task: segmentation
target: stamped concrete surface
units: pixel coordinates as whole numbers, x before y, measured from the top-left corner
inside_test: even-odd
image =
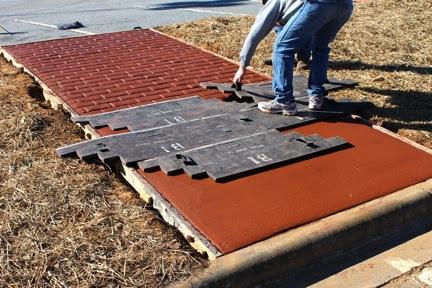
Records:
[[[353,147],[225,183],[216,183],[210,179],[195,180],[184,175],[168,176],[161,172],[149,173],[140,170],[141,175],[160,193],[202,234],[223,253],[228,253],[270,237],[283,231],[335,213],[432,178],[432,155],[361,123],[345,118],[338,118],[294,129],[304,135],[319,134],[324,137],[340,136],[352,143]],[[236,64],[212,54],[150,30],[131,31],[48,41],[4,47],[5,50],[63,100],[70,111],[79,114],[93,114],[148,103],[197,95],[207,98],[220,97],[221,92],[200,88],[198,82],[229,82],[237,68]],[[248,73],[248,82],[264,81],[269,79],[257,73]],[[111,134],[110,128],[97,129],[100,134]]]
[[[300,127],[294,130],[304,135],[319,134],[324,137],[341,136],[354,146],[354,147],[257,174],[224,183],[215,183],[212,179],[194,180],[183,174],[169,178],[162,172],[146,173],[140,170],[141,175],[169,200],[184,216],[224,254],[267,238],[286,230],[324,217],[432,178],[432,155],[417,149],[390,136],[375,130],[365,125],[341,118],[326,122],[321,122]]]
[[[73,112],[80,114],[91,114],[112,111],[124,108],[194,95],[205,97],[219,97],[224,95],[216,90],[207,90],[201,87],[198,83],[207,81],[218,82],[230,82],[238,66],[231,62],[192,46],[150,30],[145,29],[134,31],[122,32],[55,40],[8,46],[3,47],[19,63],[23,65],[69,105]],[[247,73],[246,82],[266,82],[269,78],[256,73]]]

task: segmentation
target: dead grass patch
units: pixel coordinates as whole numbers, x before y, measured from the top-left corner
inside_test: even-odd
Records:
[[[71,159],[64,160],[55,155],[55,148],[83,140],[82,131],[69,120],[68,116],[59,111],[52,110],[36,99],[29,97],[28,93],[38,96],[38,89],[27,75],[21,73],[0,58],[0,260],[0,286],[23,287],[65,287],[96,286],[100,287],[117,286],[165,287],[169,284],[180,280],[205,267],[207,262],[194,252],[178,232],[161,221],[157,213],[146,207],[136,194],[102,166]]]
[[[365,112],[363,116],[401,135],[411,139],[432,149],[432,33],[432,3],[426,0],[416,1],[403,0],[396,2],[388,0],[373,0],[356,5],[353,17],[343,29],[333,44],[329,74],[330,77],[355,79],[360,85],[355,89],[331,93],[335,97],[347,97],[353,99],[368,100],[374,103],[375,107]],[[244,40],[254,19],[253,17],[228,17],[226,18],[214,18],[157,28],[163,32],[209,50],[238,62],[238,55]],[[263,60],[271,58],[274,35],[269,35],[259,46],[251,64],[258,71],[271,75],[271,67],[264,65]]]

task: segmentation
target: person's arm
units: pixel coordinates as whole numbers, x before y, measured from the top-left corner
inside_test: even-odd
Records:
[[[257,16],[255,21],[244,43],[240,53],[240,65],[238,70],[234,77],[233,82],[236,83],[241,83],[242,80],[246,72],[246,68],[250,63],[252,57],[257,47],[260,42],[272,29],[280,18],[282,13],[281,2],[278,0],[272,0],[267,2],[265,6],[261,9]]]
[[[256,17],[256,19],[244,43],[240,53],[240,63],[247,67],[250,63],[252,57],[258,45],[263,38],[269,34],[269,33],[276,24],[281,17],[282,9],[281,5],[281,1],[277,0],[269,0],[266,4],[260,11]]]

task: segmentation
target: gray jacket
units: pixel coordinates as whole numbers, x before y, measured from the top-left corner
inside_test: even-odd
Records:
[[[260,10],[252,27],[245,41],[240,54],[240,63],[244,65],[245,67],[249,65],[252,57],[259,43],[272,29],[277,24],[284,25],[298,10],[306,0],[269,0],[264,7]],[[352,0],[314,0],[315,2],[332,3],[340,3],[352,5]]]
[[[301,7],[305,0],[269,0],[259,12],[256,17],[256,19],[245,41],[240,54],[240,63],[244,65],[245,67],[249,65],[252,57],[259,43],[272,29],[278,22],[281,25],[285,24],[297,11]]]

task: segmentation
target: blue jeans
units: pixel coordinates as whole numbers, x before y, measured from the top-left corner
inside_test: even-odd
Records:
[[[305,45],[298,49],[297,54],[297,60],[300,61],[308,62],[310,59],[311,55],[312,43],[312,39],[308,40]],[[276,35],[283,29],[283,26],[277,26],[273,28],[273,30]]]
[[[349,19],[352,13],[353,8],[352,3],[348,4],[343,2],[335,3],[325,3],[318,0],[307,0],[299,10],[284,26],[282,30],[277,36],[274,47],[273,56],[273,90],[276,96],[275,100],[281,103],[294,102],[292,81],[293,79],[293,66],[294,54],[312,39],[312,56],[308,84],[308,95],[313,96],[324,97],[325,90],[323,85],[327,79],[327,73],[329,54],[330,50],[329,43],[333,41],[337,33]]]

